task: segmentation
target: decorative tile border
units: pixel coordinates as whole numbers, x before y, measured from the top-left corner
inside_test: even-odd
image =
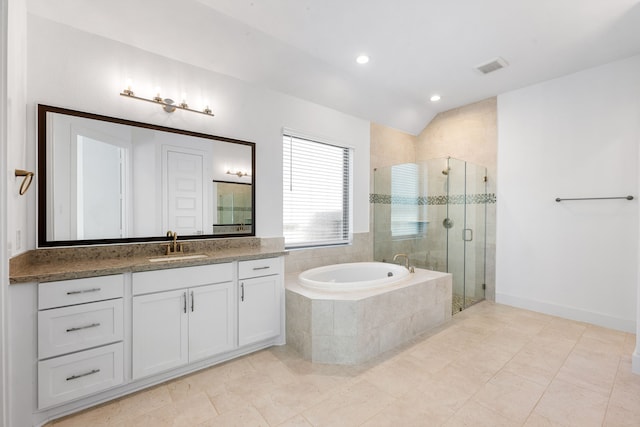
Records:
[[[374,204],[390,204],[391,202],[391,197],[390,195],[386,195],[374,193],[370,193],[369,198],[369,203]]]
[[[410,205],[414,204],[421,205],[435,205],[458,204],[465,204],[465,199],[467,204],[496,204],[496,197],[495,193],[482,193],[463,195],[465,194],[459,194],[448,196],[444,195],[434,196],[421,196],[416,198],[408,197],[392,196],[390,195],[371,193],[368,201],[372,204],[406,204]]]
[[[251,212],[253,208],[249,207],[232,207],[218,206],[217,209],[218,212],[229,212],[233,211],[238,212]]]

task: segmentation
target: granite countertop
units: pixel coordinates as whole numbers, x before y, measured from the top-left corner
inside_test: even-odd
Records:
[[[261,245],[259,238],[238,239],[186,242],[185,254],[172,254],[165,257],[179,259],[153,262],[149,259],[164,258],[163,245],[156,243],[125,245],[114,245],[95,247],[37,249],[27,252],[10,260],[10,284],[37,282],[45,282],[83,278],[130,272],[135,272],[194,266],[273,257],[288,254],[281,245]],[[207,256],[198,258],[185,258],[195,254]]]

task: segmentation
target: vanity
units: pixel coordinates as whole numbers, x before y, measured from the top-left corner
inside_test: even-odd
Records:
[[[264,348],[285,343],[284,270],[284,243],[282,238],[263,239],[255,237],[255,143],[42,105],[38,105],[37,248],[10,259],[10,305],[7,315],[9,341],[10,425],[39,427],[48,421]]]
[[[36,250],[12,260],[11,291],[14,304],[9,315],[11,325],[21,325],[11,331],[12,387],[20,413],[20,425],[41,425],[47,421],[270,346],[285,344],[284,325],[285,315],[283,276],[285,251],[264,246],[259,238],[238,238],[231,241],[223,239],[189,243],[199,246],[201,257],[155,255],[157,244],[101,248],[62,248],[50,250]],[[113,256],[85,259],[107,249]],[[154,250],[145,254],[146,245]]]

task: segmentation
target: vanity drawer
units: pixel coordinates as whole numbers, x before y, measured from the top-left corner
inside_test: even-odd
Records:
[[[269,275],[277,274],[281,273],[281,263],[280,258],[266,258],[257,260],[241,261],[238,263],[239,275],[239,279],[244,279]]]
[[[228,282],[233,280],[233,270],[231,262],[230,263],[216,264],[168,269],[133,273],[132,285],[133,289],[133,295],[137,295],[199,286],[218,283]]]
[[[117,299],[47,310],[38,312],[38,350],[39,360],[123,340],[123,299]]]
[[[122,297],[124,292],[124,275],[117,275],[103,276],[43,283],[38,284],[38,310],[110,299]]]
[[[40,409],[59,404],[113,387],[123,383],[123,343],[118,343],[38,362],[38,405]]]

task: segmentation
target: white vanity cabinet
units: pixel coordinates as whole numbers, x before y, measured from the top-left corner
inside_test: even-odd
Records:
[[[282,277],[282,267],[281,258],[267,258],[258,260],[242,261],[238,262],[239,294],[238,337],[240,347],[280,335],[281,331]]]
[[[231,350],[236,347],[235,332],[235,292],[232,263],[210,265],[133,273],[132,284],[133,289],[132,362],[132,376],[134,380],[185,365],[191,362]]]
[[[123,372],[123,304],[124,282],[123,274],[45,283],[38,284],[38,408],[45,408],[99,392],[123,383],[124,379]]]
[[[10,334],[11,383],[14,404],[11,426],[43,425],[51,420],[183,375],[275,345],[284,345],[284,291],[282,275],[285,263],[280,253],[267,258],[253,259],[243,255],[241,260],[230,257],[219,263],[193,266],[143,264],[123,273],[81,279],[11,285],[9,290],[16,305],[9,313],[12,328],[19,332]],[[36,338],[29,331],[37,332]]]

